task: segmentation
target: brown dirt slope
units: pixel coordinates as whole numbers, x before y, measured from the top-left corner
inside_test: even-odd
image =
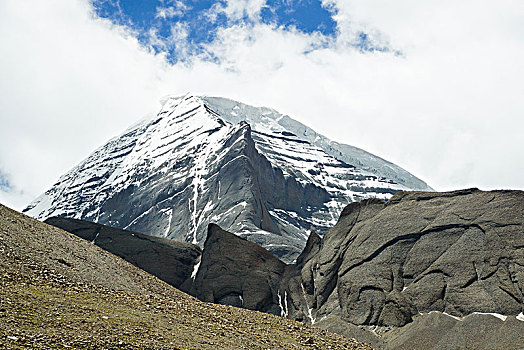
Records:
[[[202,252],[199,247],[190,243],[171,240],[116,228],[91,222],[69,218],[53,217],[45,220],[44,222],[82,238],[123,259],[180,290],[183,283],[190,278],[195,264],[199,261]]]
[[[293,321],[270,315],[231,307],[200,302],[117,257],[76,236],[33,219],[0,205],[0,312],[0,348],[15,349],[58,349],[62,348],[77,349],[305,349],[370,349],[353,340]]]

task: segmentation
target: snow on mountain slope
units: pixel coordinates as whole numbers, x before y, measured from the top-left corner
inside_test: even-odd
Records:
[[[249,123],[254,130],[267,133],[276,132],[290,132],[301,139],[317,146],[330,155],[344,162],[355,166],[363,170],[367,170],[377,176],[390,179],[412,190],[433,191],[426,183],[398,166],[372,154],[356,147],[332,141],[326,137],[317,133],[312,129],[295,120],[272,109],[265,107],[255,107],[243,104],[233,100],[219,97],[207,97],[201,97],[207,103],[213,106],[222,118],[232,123],[236,123],[243,120]]]
[[[312,129],[299,130],[285,117],[270,109],[251,107],[228,99],[187,96],[166,98],[161,109],[154,118],[142,121],[98,149],[85,160],[60,178],[56,184],[28,206],[24,212],[40,219],[56,216],[73,217],[163,237],[188,241],[202,246],[205,240],[207,225],[212,222],[266,247],[276,255],[288,261],[293,260],[301,250],[311,229],[322,233],[335,223],[342,209],[347,203],[369,197],[388,198],[399,190],[416,189],[381,175],[379,170],[370,171],[369,157],[356,163],[368,165],[366,169],[347,162],[325,150],[322,145],[333,145],[326,138],[315,134],[316,143],[303,136],[305,130],[311,137]],[[405,184],[413,183],[412,177],[405,177]],[[397,171],[395,177],[402,177],[402,172]]]

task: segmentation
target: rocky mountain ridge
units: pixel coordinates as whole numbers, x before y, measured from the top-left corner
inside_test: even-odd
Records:
[[[388,198],[397,191],[412,189],[430,189],[427,185],[402,169],[362,150],[335,143],[290,118],[270,109],[253,107],[225,99],[187,95],[183,97],[167,98],[154,118],[138,123],[94,152],[84,161],[60,178],[56,184],[27,207],[23,212],[42,220],[52,216],[70,217],[204,246],[208,223],[213,223],[263,246],[287,262],[293,261],[304,247],[310,229],[323,233],[334,224],[340,212],[348,203],[366,198]]]
[[[195,265],[199,262],[202,251],[198,246],[185,242],[181,242],[120,229],[108,226],[76,219],[54,217],[46,219],[45,223],[71,233],[115,255],[120,257],[141,269],[155,276],[161,280],[181,290],[183,283],[191,277]]]

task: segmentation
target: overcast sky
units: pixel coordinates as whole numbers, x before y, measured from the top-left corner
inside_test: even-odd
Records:
[[[524,1],[440,0],[304,0],[270,1],[258,0],[196,1],[155,0],[140,2],[109,0],[1,0],[0,8],[0,202],[20,210],[94,150],[138,120],[157,111],[161,97],[170,94],[194,93],[228,97],[250,104],[267,106],[289,115],[334,140],[359,147],[397,164],[425,181],[438,191],[477,186],[482,189],[524,189]]]

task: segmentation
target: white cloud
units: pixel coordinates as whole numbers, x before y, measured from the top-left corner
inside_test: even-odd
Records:
[[[94,17],[86,0],[50,0],[43,3],[26,0],[0,2],[0,170],[9,175],[13,190],[9,196],[0,192],[0,201],[22,209],[21,201],[36,196],[52,184],[58,177],[107,140],[146,114],[155,111],[159,98],[167,94],[202,93],[229,97],[253,104],[269,106],[291,115],[333,139],[363,148],[405,167],[437,189],[450,189],[473,186],[484,188],[524,188],[523,88],[524,74],[524,33],[519,16],[523,5],[517,1],[486,2],[416,1],[329,1],[336,10],[340,36],[333,42],[317,34],[312,36],[261,23],[257,20],[264,1],[229,1],[226,7],[230,18],[252,17],[252,24],[239,24],[219,30],[218,39],[206,48],[221,60],[216,64],[195,57],[188,62],[169,66],[162,55],[156,55],[141,47],[130,32]],[[372,37],[402,51],[403,55],[359,52],[350,46],[359,30],[376,34]],[[175,42],[185,40],[183,28],[177,28],[172,38]]]
[[[387,140],[373,145],[368,141],[371,135],[365,131],[358,143],[412,170],[436,187],[446,189],[467,186],[479,186],[487,188],[508,187],[524,188],[524,183],[518,174],[523,171],[524,145],[521,137],[524,121],[520,116],[524,111],[522,80],[524,76],[524,29],[522,25],[523,3],[518,1],[489,2],[485,1],[431,1],[427,2],[407,1],[394,2],[353,0],[339,2],[339,14],[355,21],[362,27],[370,27],[385,33],[392,45],[401,49],[406,55],[401,59],[391,59],[387,56],[374,67],[373,60],[365,60],[362,79],[356,85],[362,98],[372,98],[356,113],[379,119],[380,123],[395,132],[394,141]],[[406,123],[407,128],[403,129],[397,123]]]
[[[155,18],[161,18],[163,19],[172,18],[176,16],[182,15],[183,13],[182,11],[178,11],[173,7],[157,7],[156,10]]]
[[[121,29],[110,25],[107,21],[95,20],[86,2],[52,0],[44,2],[18,1],[3,1],[0,6],[0,111],[0,165],[5,173],[10,174],[13,191],[23,191],[28,196],[33,197],[55,181],[59,174],[72,167],[100,144],[121,131],[129,124],[153,110],[157,104],[158,96],[165,92],[156,85],[165,67],[162,57],[156,57],[139,46],[136,40]],[[1,200],[5,200],[5,194],[0,194]]]
[[[263,7],[266,6],[266,0],[226,0],[226,4],[224,5],[221,3],[216,3],[207,11],[206,16],[211,19],[216,20],[218,14],[222,13],[226,15],[229,20],[234,22],[243,20],[246,18],[253,21],[257,21],[259,19],[260,13]]]
[[[187,24],[183,22],[176,22],[170,26],[170,35],[168,39],[168,43],[169,43],[175,56],[181,59],[185,59],[189,56],[192,51],[192,46],[188,40],[189,33],[189,29]]]
[[[227,0],[227,5],[225,9],[226,15],[231,19],[242,19],[244,15],[251,19],[256,19],[260,14],[261,9],[265,6],[267,0]]]
[[[191,8],[182,1],[175,0],[173,1],[169,1],[162,6],[157,7],[156,10],[155,18],[168,19],[178,16],[183,16],[186,11]]]

